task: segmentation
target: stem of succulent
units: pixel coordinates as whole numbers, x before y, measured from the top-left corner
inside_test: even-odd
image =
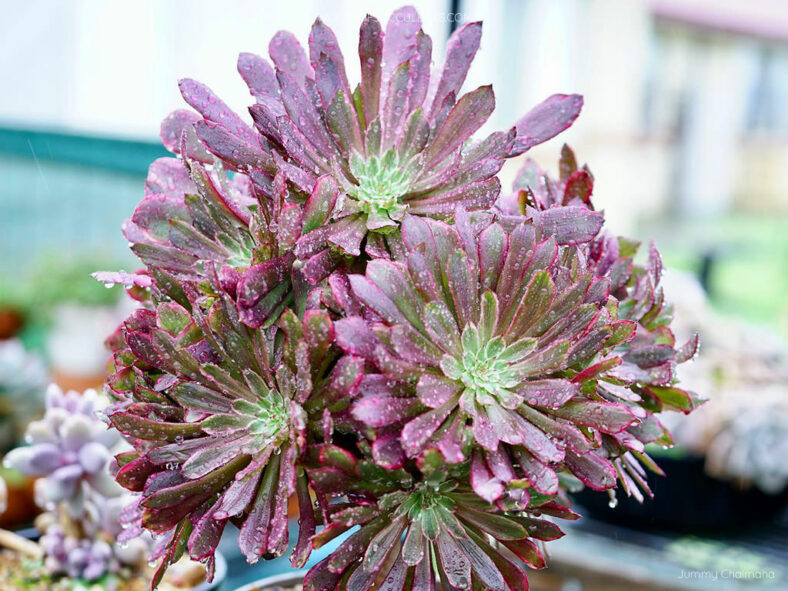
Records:
[[[36,543],[8,530],[0,529],[0,546],[32,558],[40,558],[43,554],[42,548]]]
[[[53,513],[57,523],[65,534],[76,539],[81,539],[85,538],[85,532],[81,521],[71,516],[63,504],[59,504],[59,507],[56,508]]]

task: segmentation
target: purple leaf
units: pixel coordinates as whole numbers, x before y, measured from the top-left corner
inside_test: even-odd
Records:
[[[259,102],[263,102],[270,105],[278,102],[279,94],[279,90],[273,69],[266,60],[254,54],[248,53],[241,53],[238,58],[237,69],[249,88],[250,92]]]
[[[457,96],[464,82],[472,61],[479,47],[482,34],[482,22],[471,22],[463,25],[452,34],[446,46],[446,56],[440,79],[433,100],[431,110],[433,114],[437,111],[447,95],[452,94]]]
[[[253,145],[257,142],[257,135],[247,124],[205,85],[192,79],[182,79],[179,83],[179,87],[184,100],[197,111],[203,115],[204,119],[218,124],[225,128],[229,133],[238,137]]]
[[[601,213],[592,211],[582,206],[565,206],[561,207],[554,207],[546,210],[533,213],[532,218],[537,226],[541,229],[543,236],[553,236],[559,245],[571,245],[589,242],[598,234],[604,222],[604,218]]]
[[[519,155],[536,145],[545,142],[571,126],[581,111],[583,104],[583,97],[579,95],[571,95],[555,94],[550,97],[535,107],[516,123],[517,137],[509,155],[510,157]]]
[[[589,453],[581,456],[577,455],[570,451],[567,451],[565,462],[567,466],[581,481],[594,490],[606,490],[615,486],[616,482],[616,473],[614,467],[610,462],[594,453]]]
[[[181,154],[184,145],[183,156],[191,159],[206,163],[213,163],[213,157],[206,149],[198,139],[193,125],[201,119],[196,113],[182,108],[173,112],[162,121],[160,129],[160,137],[164,146],[171,152]]]
[[[547,408],[559,408],[580,391],[580,386],[564,379],[549,379],[545,380],[538,380],[525,382],[515,390],[521,395],[528,404]]]
[[[360,28],[359,43],[358,49],[361,67],[361,78],[360,91],[362,99],[364,119],[368,126],[371,121],[377,118],[380,100],[380,88],[382,72],[383,53],[383,38],[381,25],[375,17],[367,15]]]
[[[425,166],[430,167],[436,166],[456,150],[476,131],[483,125],[493,111],[495,104],[494,94],[491,86],[482,86],[462,97],[453,108],[425,152]]]
[[[299,87],[304,89],[307,79],[314,79],[314,72],[308,61],[306,54],[298,41],[292,33],[285,31],[278,31],[269,44],[269,54],[278,71],[287,72],[293,79]]]
[[[625,429],[638,419],[622,404],[582,400],[575,400],[567,403],[555,411],[556,416],[570,420],[576,424],[588,426],[610,433],[617,433]]]
[[[403,466],[405,461],[405,455],[399,440],[399,437],[395,434],[390,434],[376,438],[372,446],[372,450],[373,458],[378,465],[391,470],[399,468]]]
[[[153,281],[150,276],[138,273],[133,273],[105,271],[99,271],[91,274],[93,278],[106,285],[121,285],[126,288],[138,287],[149,288],[153,285]]]
[[[354,418],[371,427],[379,427],[401,421],[409,417],[415,405],[415,401],[411,399],[380,396],[366,396],[355,402],[352,408],[352,414]]]

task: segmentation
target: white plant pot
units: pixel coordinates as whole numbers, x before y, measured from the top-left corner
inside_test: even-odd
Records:
[[[296,571],[298,572],[288,573],[281,575],[264,578],[252,583],[243,586],[235,591],[269,591],[270,588],[276,585],[283,586],[291,585],[291,586],[302,582],[307,571]]]

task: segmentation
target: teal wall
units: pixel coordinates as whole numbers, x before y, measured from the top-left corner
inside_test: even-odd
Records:
[[[120,231],[121,224],[130,214],[143,195],[144,180],[149,162],[168,153],[157,143],[82,136],[67,133],[36,131],[0,127],[0,284],[15,276],[28,274],[44,258],[62,260],[89,258],[133,266],[133,260]]]

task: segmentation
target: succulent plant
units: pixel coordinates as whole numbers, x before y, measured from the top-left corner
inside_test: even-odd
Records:
[[[26,424],[44,407],[44,393],[49,380],[43,361],[37,355],[27,352],[23,344],[14,338],[6,341],[0,341],[0,425],[2,433],[0,437],[0,450],[4,451],[16,445],[21,438]]]
[[[75,579],[96,580],[109,573],[117,572],[120,568],[120,564],[115,557],[111,546],[105,541],[100,539],[94,540],[66,535],[62,528],[55,524],[49,527],[42,536],[40,542],[45,554],[45,567],[51,575],[65,575]]]
[[[241,524],[240,547],[251,563],[263,555],[279,555],[287,548],[287,505],[289,497],[297,491],[304,519],[311,510],[307,479],[299,460],[307,449],[307,402],[323,406],[335,398],[346,398],[363,371],[359,364],[336,363],[331,371],[327,371],[336,357],[331,320],[325,310],[309,310],[301,321],[287,310],[280,321],[281,331],[252,331],[241,323],[229,298],[215,299],[200,297],[193,302],[191,314],[174,302],[161,302],[155,310],[140,310],[123,325],[129,350],[116,354],[152,365],[159,376],[143,402],[139,395],[151,373],[125,385],[122,378],[111,383],[117,397],[129,399],[111,413],[111,422],[135,443],[138,453],[123,454],[117,478],[122,485],[141,494],[142,524],[153,533],[173,535],[173,540],[187,544],[191,556],[202,560],[212,556],[225,525],[232,520]],[[300,543],[306,549],[308,534]]]
[[[788,446],[788,406],[785,401],[785,392],[774,386],[771,392],[767,388],[759,391],[759,395],[772,400],[762,401],[753,407],[742,404],[736,408],[737,412],[731,415],[719,426],[718,431],[708,443],[706,468],[712,475],[728,479],[733,479],[744,484],[753,484],[768,494],[779,494],[788,488],[788,469],[777,459],[782,457]]]
[[[140,567],[151,548],[150,537],[140,537],[142,531],[133,512],[138,500],[115,482],[110,472],[113,454],[124,446],[117,431],[107,426],[103,413],[107,400],[94,390],[64,392],[54,384],[46,392],[46,412],[42,419],[29,424],[26,433],[27,446],[14,449],[5,458],[6,465],[26,475],[40,478],[36,483],[36,498],[46,512],[35,521],[42,533],[40,543],[44,556],[44,568],[51,577],[63,576],[91,581],[119,572],[122,566]],[[133,518],[127,519],[131,509]]]
[[[257,102],[250,109],[255,127],[248,125],[203,84],[189,79],[180,81],[182,96],[197,111],[177,110],[162,123],[161,136],[166,147],[183,158],[154,161],[146,183],[146,196],[124,227],[124,234],[152,275],[161,277],[154,290],[180,280],[202,278],[214,268],[227,292],[237,292],[237,305],[244,321],[251,326],[270,325],[298,291],[300,279],[315,286],[334,269],[365,251],[376,256],[386,251],[389,236],[407,213],[448,218],[458,204],[473,210],[492,206],[501,189],[496,175],[504,161],[568,128],[578,115],[583,102],[579,95],[554,95],[518,121],[514,127],[471,144],[468,139],[482,126],[494,109],[494,95],[489,85],[461,96],[459,92],[480,42],[481,22],[461,26],[448,43],[445,64],[440,72],[431,73],[431,39],[423,33],[416,11],[406,6],[393,14],[385,30],[374,17],[367,17],[361,27],[359,45],[362,80],[352,91],[345,73],[344,60],[333,32],[318,18],[309,37],[309,57],[291,33],[279,32],[268,48],[274,67],[258,56],[242,53],[237,67]]]
[[[565,467],[594,489],[609,489],[615,481],[614,468],[579,429],[583,427],[614,437],[646,414],[632,402],[597,395],[596,383],[615,359],[614,348],[633,337],[635,323],[616,320],[607,308],[608,282],[589,273],[573,274],[579,266],[571,250],[560,257],[556,238],[537,225],[521,223],[510,233],[490,219],[475,225],[460,209],[453,225],[410,217],[403,224],[404,255],[398,260],[368,262],[365,276],[350,276],[352,289],[369,314],[383,321],[374,333],[361,318],[352,316],[335,323],[340,347],[364,357],[379,370],[386,381],[401,384],[398,401],[404,393],[411,402],[405,412],[386,415],[378,410],[388,403],[379,396],[358,398],[352,409],[353,416],[373,428],[393,426],[402,431],[400,455],[417,459],[428,447],[437,448],[448,462],[471,461],[471,479],[475,492],[490,503],[497,501],[508,487],[512,509],[528,506],[527,484],[545,495],[558,493],[558,478],[551,466]]]
[[[566,506],[565,488],[578,482],[609,491],[618,482],[639,499],[648,492],[643,469],[659,469],[645,453],[645,443],[671,444],[670,435],[653,414],[663,408],[688,412],[701,400],[675,386],[674,366],[695,355],[697,340],[677,349],[659,284],[662,262],[653,246],[644,267],[633,262],[638,244],[602,232],[604,218],[590,203],[594,180],[565,147],[558,182],[528,163],[511,196],[501,196],[497,174],[504,160],[554,136],[574,122],[583,101],[577,96],[554,95],[507,130],[475,143],[470,139],[493,110],[489,86],[460,96],[460,88],[479,43],[480,23],[462,26],[449,41],[444,68],[430,81],[431,44],[412,8],[396,11],[385,30],[372,16],[363,21],[360,34],[361,84],[351,91],[336,38],[319,19],[311,30],[309,59],[290,33],[277,33],[268,49],[274,64],[245,53],[238,68],[256,99],[251,128],[202,84],[182,80],[183,97],[201,114],[178,110],[162,124],[162,140],[179,158],[158,161],[151,166],[145,198],[123,230],[146,268],[135,274],[101,273],[99,280],[124,284],[141,305],[107,341],[114,354],[108,418],[134,448],[117,456],[117,481],[140,496],[133,521],[158,535],[156,585],[167,567],[186,552],[213,568],[214,552],[228,522],[240,528],[239,545],[250,562],[279,555],[287,548],[286,500],[294,494],[301,513],[292,564],[302,567],[312,549],[345,534],[338,549],[309,572],[304,587],[309,591],[438,588],[508,590],[527,589],[526,567],[541,568],[545,561],[536,543],[562,535],[552,518],[577,518]]]
[[[26,433],[27,446],[17,448],[8,453],[5,459],[6,465],[28,476],[43,478],[37,485],[42,492],[47,505],[64,503],[73,517],[77,518],[83,515],[86,500],[90,489],[96,490],[107,496],[119,496],[123,491],[112,479],[107,469],[108,464],[112,457],[113,449],[120,439],[118,432],[108,428],[95,414],[107,403],[95,390],[88,390],[84,393],[72,392],[63,393],[56,385],[51,385],[46,392],[46,412],[43,419],[29,423]]]
[[[578,254],[578,266],[609,283],[609,295],[617,301],[617,317],[636,326],[632,338],[618,347],[618,360],[609,359],[596,392],[609,400],[637,402],[646,412],[632,428],[605,441],[605,447],[613,446],[631,450],[613,460],[617,475],[626,493],[642,499],[641,490],[650,496],[638,459],[656,472],[661,473],[649,457],[641,456],[643,443],[657,443],[667,446],[673,445],[673,437],[653,413],[663,410],[690,412],[705,401],[704,397],[677,387],[676,365],[694,358],[700,348],[697,333],[679,347],[671,329],[672,307],[666,302],[661,284],[663,263],[654,243],[649,246],[646,265],[635,262],[641,243],[603,231],[593,232],[572,247]],[[514,223],[523,217],[544,223],[546,217],[560,236],[569,226],[576,232],[584,232],[590,228],[588,221],[594,208],[592,200],[594,179],[587,165],[579,167],[574,152],[564,144],[559,162],[559,176],[557,180],[528,159],[516,178],[512,193],[500,197],[496,207],[504,225]],[[578,220],[567,225],[566,219]]]

